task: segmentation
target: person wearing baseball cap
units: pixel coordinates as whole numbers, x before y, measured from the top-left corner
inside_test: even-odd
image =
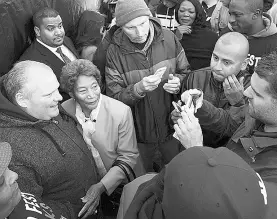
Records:
[[[172,160],[162,172],[151,180],[141,185],[124,218],[127,219],[142,218],[155,219],[237,219],[272,219],[277,218],[276,209],[276,188],[271,185],[267,186],[256,172],[241,158],[233,152],[226,148],[221,147],[216,149],[208,147],[191,147],[178,155]]]
[[[172,137],[173,131],[169,124],[168,116],[172,107],[173,95],[179,93],[180,83],[188,72],[188,62],[184,50],[175,35],[169,30],[162,27],[158,19],[151,17],[151,13],[144,0],[118,0],[115,10],[116,24],[119,28],[114,32],[112,40],[107,50],[105,74],[106,86],[106,94],[111,97],[123,102],[132,107],[140,153],[147,172],[153,172],[153,159],[158,149],[161,151],[163,163],[168,163],[175,155],[179,153],[179,143]]]
[[[16,181],[18,178],[18,174],[10,170],[8,167],[10,163],[12,155],[12,152],[10,144],[6,142],[0,142],[0,219],[20,219],[18,218],[25,219],[33,218],[40,219],[54,218],[61,219],[67,219],[59,214],[57,214],[48,206],[43,203],[37,201],[36,197],[32,194],[25,193],[20,191],[19,187]]]

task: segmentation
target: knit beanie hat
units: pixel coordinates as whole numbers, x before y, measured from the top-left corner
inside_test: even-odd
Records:
[[[141,16],[151,16],[151,13],[144,0],[118,0],[115,10],[116,24],[118,26],[122,26],[134,19]]]

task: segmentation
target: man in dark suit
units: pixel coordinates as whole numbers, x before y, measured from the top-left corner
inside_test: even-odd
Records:
[[[23,54],[20,58],[20,61],[29,60],[40,62],[45,64],[52,68],[53,71],[59,80],[62,67],[67,63],[72,61],[78,58],[78,54],[70,38],[66,37],[61,18],[58,12],[51,8],[45,8],[42,9],[35,13],[33,17],[34,29],[36,35],[36,39],[30,46]],[[69,99],[69,95],[64,92],[60,90],[64,100]]]

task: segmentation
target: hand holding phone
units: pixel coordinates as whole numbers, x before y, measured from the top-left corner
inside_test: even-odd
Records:
[[[173,101],[172,102],[172,103],[177,112],[180,112],[181,114],[182,110],[181,106],[177,103]]]

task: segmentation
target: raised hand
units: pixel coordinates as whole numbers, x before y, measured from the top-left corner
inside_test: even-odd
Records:
[[[169,93],[173,94],[177,94],[180,90],[180,84],[181,86],[180,79],[177,77],[173,76],[173,74],[170,74],[169,77],[168,82],[164,84],[163,88],[165,88],[163,89]]]
[[[223,83],[224,92],[226,97],[231,105],[235,105],[240,102],[243,98],[244,87],[243,83],[244,81],[244,77],[241,77],[238,82],[238,80],[235,75],[231,75],[226,78],[225,79]]]

